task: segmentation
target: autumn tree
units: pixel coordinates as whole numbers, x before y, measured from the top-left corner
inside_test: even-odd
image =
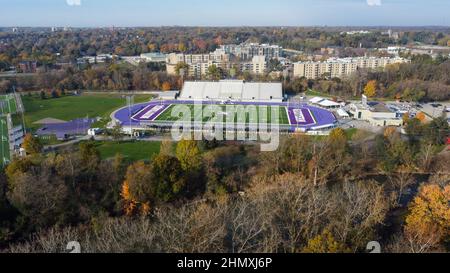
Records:
[[[442,187],[432,184],[428,185],[422,186],[418,194],[414,199],[410,207],[409,214],[406,218],[405,232],[409,242],[412,246],[416,246],[413,249],[414,252],[423,252],[437,247],[446,238],[450,235],[450,186]]]
[[[92,172],[95,170],[100,162],[101,158],[100,157],[100,153],[96,147],[94,142],[90,141],[86,142],[84,142],[79,145],[79,152],[83,166],[88,170]]]
[[[42,150],[43,147],[39,139],[34,137],[32,134],[27,134],[24,139],[22,146],[27,154],[32,155],[39,154]]]
[[[424,123],[426,120],[426,116],[424,112],[419,112],[418,114],[417,112],[416,119],[417,119],[421,122]]]
[[[324,230],[322,233],[313,238],[308,241],[307,246],[303,250],[304,253],[342,253],[349,252],[349,250],[344,244],[337,242],[332,234],[329,230]]]
[[[177,158],[161,154],[159,154],[153,158],[150,166],[151,170],[150,178],[151,184],[151,194],[154,200],[160,202],[165,202],[172,201],[176,197],[182,194],[186,186],[186,182],[183,176],[181,164]]]
[[[377,81],[375,80],[370,80],[366,85],[364,89],[364,93],[367,97],[372,98],[370,97],[375,97],[377,89]]]
[[[124,203],[123,205],[126,215],[130,215],[134,214],[136,209],[141,209],[142,204],[148,204],[152,199],[152,192],[150,178],[150,166],[141,161],[139,161],[129,166],[126,173],[125,180],[122,186],[121,193]]]
[[[193,140],[182,140],[177,144],[176,151],[176,156],[180,163],[183,170],[187,172],[195,172],[199,171],[202,165],[202,159],[200,150],[197,142]]]
[[[165,81],[162,85],[162,90],[165,91],[170,91],[171,89],[171,85],[170,83],[166,81],[166,83]]]

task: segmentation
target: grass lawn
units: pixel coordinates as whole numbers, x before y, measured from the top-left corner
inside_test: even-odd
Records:
[[[156,120],[159,121],[175,121],[179,119],[179,118],[171,116],[172,111],[176,105],[172,105],[164,111]],[[289,125],[289,121],[286,110],[286,107],[280,107],[276,106],[279,108],[279,119],[278,124]],[[262,118],[261,120],[265,120],[269,123],[271,123],[271,114],[270,112],[271,110],[268,106],[267,111],[267,116]],[[194,109],[195,105],[186,105],[190,108],[192,122],[193,120],[194,122],[196,113]],[[218,105],[222,110],[220,111],[226,112],[226,107],[228,106],[222,105]],[[256,106],[256,110],[258,115],[258,120],[260,115],[259,110],[260,106]],[[246,123],[249,123],[250,116],[247,112],[246,119]],[[204,117],[202,122],[208,122],[211,118]],[[209,105],[203,105],[203,114],[206,115],[206,111],[204,109]],[[224,121],[226,121],[228,117],[224,116]],[[235,117],[234,121],[237,122],[237,117]],[[234,106],[238,107],[238,105],[229,105]],[[256,123],[257,121],[250,122],[252,123]]]
[[[306,92],[307,97],[308,96],[314,96],[327,98],[331,98],[332,96],[329,94],[323,93],[315,90],[311,90],[311,89]]]
[[[120,154],[127,160],[131,162],[141,160],[148,160],[155,154],[159,153],[161,142],[134,141],[126,142],[119,142],[109,141],[107,142],[96,142],[96,146],[100,153],[102,159],[113,158],[116,154]]]
[[[354,135],[357,133],[358,129],[356,128],[353,128],[345,130],[346,135],[348,140],[352,140]]]
[[[109,119],[109,115],[115,110],[126,105],[126,100],[118,94],[85,94],[78,96],[66,96],[58,98],[54,98],[42,99],[38,96],[23,96],[22,99],[25,109],[25,121],[27,128],[36,129],[41,125],[32,123],[45,118],[53,118],[68,121],[77,118],[82,118],[87,116],[92,117],[101,117],[106,120]],[[145,102],[150,99],[150,95],[135,95],[135,103]]]

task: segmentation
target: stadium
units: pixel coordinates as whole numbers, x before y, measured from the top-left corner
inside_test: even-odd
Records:
[[[155,100],[122,108],[112,113],[112,118],[115,124],[119,123],[125,131],[142,130],[153,128],[168,128],[183,117],[177,115],[177,106],[187,106],[192,114],[190,117],[191,121],[200,121],[204,123],[211,121],[211,117],[202,115],[210,108],[214,108],[219,116],[219,120],[225,122],[231,120],[242,129],[243,125],[247,128],[253,125],[259,126],[273,124],[278,125],[281,131],[293,132],[298,131],[304,132],[309,131],[326,130],[335,126],[336,120],[334,114],[325,109],[298,102],[283,102],[282,83],[247,83],[243,81],[230,80],[215,82],[186,82],[178,98],[170,100]],[[235,115],[242,111],[246,112],[243,119],[238,119]]]

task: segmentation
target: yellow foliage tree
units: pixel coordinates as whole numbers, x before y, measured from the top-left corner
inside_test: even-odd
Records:
[[[24,148],[27,154],[31,155],[40,153],[43,147],[39,140],[32,135],[31,134],[27,134],[24,138],[22,145],[22,148]]]
[[[122,186],[121,195],[124,201],[124,211],[127,216],[130,216],[134,214],[135,212],[136,206],[136,202],[131,196],[128,182],[126,181],[125,181]]]
[[[149,167],[143,161],[139,161],[129,166],[126,175],[125,180],[122,185],[121,193],[120,194],[122,198],[123,202],[123,208],[126,215],[130,216],[135,214],[139,212],[144,215],[148,215],[150,211],[150,203],[147,196],[149,189]]]
[[[370,80],[366,85],[364,89],[364,94],[368,97],[374,97],[376,95],[376,91],[377,81],[375,80]]]
[[[445,238],[450,235],[450,185],[443,188],[436,184],[423,186],[410,207],[410,212],[406,219],[405,234],[410,241],[422,246],[422,248],[433,248]]]
[[[336,241],[334,237],[329,230],[326,230],[319,235],[309,240],[307,246],[303,250],[304,253],[345,253],[350,251],[345,245]]]

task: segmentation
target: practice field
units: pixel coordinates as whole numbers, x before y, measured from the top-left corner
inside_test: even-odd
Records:
[[[3,117],[0,117],[0,134],[1,140],[0,138],[1,144],[1,146],[0,162],[2,166],[5,162],[10,160],[10,153],[8,135],[7,120],[5,116],[1,116]]]
[[[0,138],[1,143],[0,146],[1,150],[0,157],[0,164],[3,165],[10,160],[10,152],[9,141],[8,137],[9,137],[7,122],[7,114],[14,115],[17,110],[17,106],[15,98],[11,93],[7,95],[0,95]]]
[[[109,118],[110,113],[122,106],[126,106],[126,101],[121,95],[111,94],[92,95],[84,93],[83,95],[77,96],[66,96],[58,98],[54,98],[42,99],[38,96],[23,96],[22,99],[25,109],[25,120],[27,128],[36,129],[41,126],[38,124],[33,124],[37,121],[47,118],[52,118],[67,121],[79,118],[83,118],[89,116],[90,118],[99,117]],[[150,96],[146,95],[135,95],[135,102],[139,103],[148,100]]]
[[[324,109],[305,104],[279,103],[249,102],[239,102],[239,104],[223,104],[216,102],[205,102],[202,104],[189,101],[171,100],[173,101],[152,101],[147,103],[139,104],[117,110],[114,114],[114,119],[119,122],[123,126],[132,126],[136,128],[146,128],[149,126],[161,126],[165,127],[169,126],[175,122],[187,117],[189,122],[202,120],[205,123],[211,120],[211,117],[217,117],[224,122],[234,121],[236,125],[244,124],[247,126],[251,124],[277,124],[290,131],[318,129],[333,127],[336,121],[335,117],[331,112]],[[273,109],[278,111],[278,117],[275,121],[272,114]],[[245,115],[238,118],[239,114]],[[262,112],[267,114],[261,116]]]
[[[127,160],[131,162],[141,160],[149,160],[154,155],[159,153],[161,142],[132,141],[126,142],[113,142],[96,142],[96,146],[100,153],[102,159],[106,159],[113,158],[116,154],[120,154]]]
[[[10,113],[11,114],[12,114],[16,113],[17,109],[16,101],[14,96],[9,94],[10,95],[0,95],[0,112],[2,115]]]

